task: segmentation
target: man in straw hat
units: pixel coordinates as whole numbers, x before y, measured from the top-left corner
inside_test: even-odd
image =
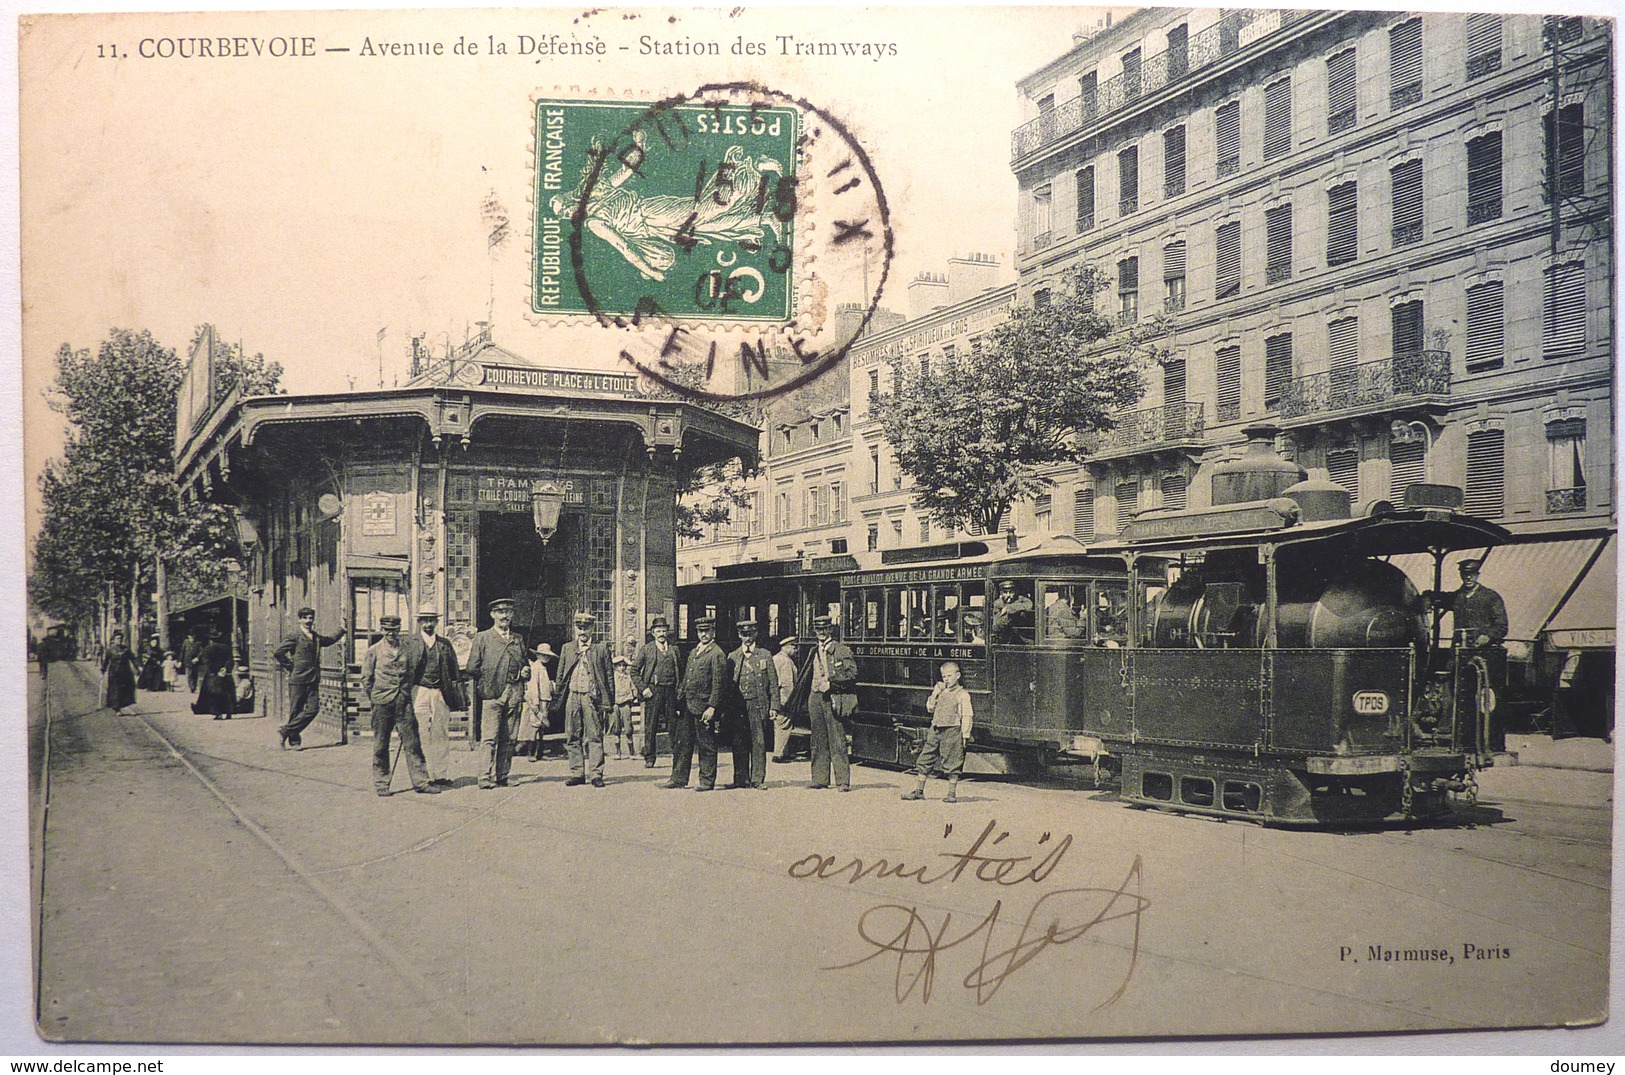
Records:
[[[450,786],[448,730],[451,712],[467,709],[462,694],[458,661],[451,643],[437,633],[439,614],[434,608],[424,607],[417,616],[417,630],[403,640],[401,647],[422,749],[431,782],[439,786]]]
[[[669,637],[669,624],[664,616],[656,616],[649,629],[653,637],[641,647],[633,660],[631,669],[635,687],[643,702],[641,749],[646,769],[656,765],[656,744],[659,730],[664,727],[675,743],[675,731],[672,724],[677,704],[677,692],[682,676],[678,652]]]
[[[372,770],[376,793],[380,796],[388,796],[393,770],[390,759],[391,731],[399,733],[413,789],[419,794],[436,794],[439,789],[430,780],[419,741],[416,721],[411,701],[407,667],[403,657],[400,635],[401,621],[399,616],[385,615],[378,621],[383,635],[367,649],[362,661],[361,688],[371,703],[373,746]]]
[[[580,786],[590,781],[594,788],[605,787],[603,740],[607,712],[614,702],[614,676],[608,645],[593,641],[596,618],[589,612],[578,612],[573,619],[574,638],[564,646],[560,661],[558,689],[566,693],[565,708],[566,747],[571,773],[565,786]]]
[[[465,672],[474,683],[479,695],[480,739],[484,756],[484,767],[478,784],[483,790],[507,785],[511,766],[512,746],[522,707],[524,686],[531,674],[524,639],[512,626],[514,602],[504,597],[490,603],[493,627],[475,634]]]

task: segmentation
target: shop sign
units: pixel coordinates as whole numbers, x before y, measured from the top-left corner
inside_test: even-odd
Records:
[[[504,475],[479,475],[476,481],[475,505],[478,510],[529,513],[532,509],[531,493],[533,489],[542,485],[550,479],[526,478]],[[572,480],[562,482],[566,492],[566,505],[585,505],[585,483]]]
[[[639,377],[631,374],[592,372],[491,364],[480,364],[480,385],[492,388],[566,392],[585,392],[627,395],[642,395],[644,390]]]

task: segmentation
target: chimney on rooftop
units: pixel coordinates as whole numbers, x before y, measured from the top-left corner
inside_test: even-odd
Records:
[[[967,256],[953,258],[948,262],[949,304],[956,304],[996,286],[998,282],[999,266],[997,259],[990,254],[972,253]]]
[[[950,303],[950,289],[948,277],[944,274],[921,272],[908,284],[909,313],[911,318],[918,318]]]

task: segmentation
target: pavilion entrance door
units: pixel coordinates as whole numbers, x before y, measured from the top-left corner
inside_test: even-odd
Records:
[[[558,529],[548,544],[544,545],[529,514],[490,511],[480,513],[477,541],[476,584],[478,630],[491,626],[488,608],[490,601],[505,597],[515,601],[514,625],[531,647],[547,641],[557,653],[569,639],[573,594],[579,592],[577,575],[584,569],[584,552],[581,548],[581,515],[567,512],[561,516]]]

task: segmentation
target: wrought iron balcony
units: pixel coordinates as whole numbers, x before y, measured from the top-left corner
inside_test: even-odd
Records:
[[[1546,490],[1546,510],[1548,514],[1557,514],[1584,511],[1587,507],[1587,490],[1585,486]]]
[[[1418,397],[1448,395],[1451,387],[1450,353],[1445,350],[1422,350],[1398,354],[1390,358],[1295,378],[1288,382],[1277,406],[1282,419],[1358,410],[1370,411],[1381,410],[1393,403],[1414,401]]]
[[[1098,455],[1120,455],[1162,447],[1201,441],[1206,433],[1203,404],[1186,402],[1121,413],[1117,416],[1114,428],[1106,432],[1085,434],[1083,440],[1090,453]]]
[[[1493,199],[1486,199],[1479,201],[1470,201],[1467,207],[1467,221],[1469,225],[1473,225],[1500,218],[1502,214],[1502,203],[1498,195]]]
[[[1182,47],[1176,47],[1145,59],[1139,70],[1122,73],[1098,85],[1092,93],[1068,100],[1016,129],[1012,135],[1012,160],[1017,159],[1108,116],[1214,62],[1237,52],[1248,42],[1290,24],[1306,14],[1300,11],[1269,11],[1244,9],[1226,14],[1219,23],[1195,35]]]
[[[1266,283],[1271,284],[1280,283],[1291,278],[1291,264],[1287,262],[1268,264],[1266,266]]]
[[[1392,229],[1393,246],[1398,247],[1413,244],[1422,240],[1423,236],[1423,224],[1419,221],[1396,224]]]

